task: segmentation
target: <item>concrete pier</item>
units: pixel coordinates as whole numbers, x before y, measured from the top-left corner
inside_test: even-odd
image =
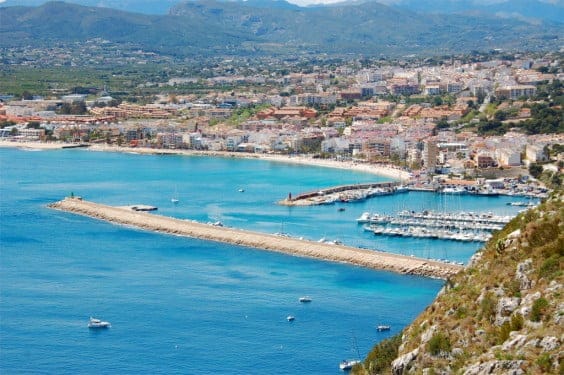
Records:
[[[379,188],[392,190],[401,184],[398,182],[378,182],[376,183],[366,183],[343,185],[320,189],[313,191],[298,194],[294,196],[290,196],[278,202],[280,205],[293,206],[304,206],[325,204],[327,199],[332,196],[336,196],[343,193],[353,193],[368,189]]]
[[[221,227],[158,215],[146,212],[141,212],[122,207],[109,206],[83,200],[79,198],[66,198],[62,200],[49,205],[51,208],[78,214],[114,223],[132,226],[153,231],[249,247],[299,256],[354,265],[373,269],[445,279],[455,274],[463,268],[461,266],[372,250],[367,250],[340,245],[336,245],[249,231],[238,229]]]

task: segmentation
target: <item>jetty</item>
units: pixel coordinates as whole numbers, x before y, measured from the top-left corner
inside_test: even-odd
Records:
[[[119,207],[100,204],[88,201],[75,197],[68,197],[60,201],[47,205],[51,208],[73,213],[113,223],[135,227],[146,230],[248,247],[298,256],[334,262],[344,263],[377,270],[384,270],[407,274],[445,279],[459,272],[463,267],[459,265],[378,251],[357,248],[336,244],[318,242],[290,237],[217,226],[186,220],[163,216],[149,212],[132,210],[126,207]]]
[[[287,198],[277,202],[281,205],[292,206],[303,206],[329,204],[337,202],[351,202],[358,201],[378,195],[387,195],[395,193],[400,185],[400,182],[379,182],[377,183],[367,183],[343,185],[336,186],[303,193],[293,196],[290,193]]]

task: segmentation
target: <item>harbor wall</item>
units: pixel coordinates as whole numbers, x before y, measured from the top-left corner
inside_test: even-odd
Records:
[[[76,197],[68,197],[62,200],[49,205],[50,208],[82,215],[113,223],[131,226],[147,230],[230,244],[283,253],[291,255],[349,264],[379,270],[386,270],[406,274],[410,274],[436,278],[445,279],[455,274],[461,270],[461,266],[372,250],[368,250],[339,245],[323,243],[232,228],[221,227],[132,210],[126,207],[115,207],[86,201]]]

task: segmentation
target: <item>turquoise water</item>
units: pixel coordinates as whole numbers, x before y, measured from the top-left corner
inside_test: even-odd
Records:
[[[430,303],[440,288],[442,281],[370,270],[210,242],[146,232],[48,209],[45,205],[72,193],[93,201],[112,205],[149,204],[158,206],[160,214],[206,222],[220,220],[228,226],[267,232],[284,232],[313,239],[339,239],[346,244],[395,252],[466,261],[479,245],[445,241],[374,237],[354,222],[363,211],[391,213],[401,209],[450,209],[509,213],[517,210],[505,204],[510,198],[446,197],[427,193],[413,193],[382,197],[344,206],[294,207],[279,206],[274,203],[288,195],[338,184],[385,180],[368,174],[261,161],[237,159],[100,153],[83,150],[65,150],[34,152],[0,148],[0,373],[13,374],[116,374],[161,373],[172,374],[337,374],[340,359],[360,356],[365,356],[374,343],[399,331]],[[112,329],[93,333],[86,326],[89,315],[112,322]],[[376,332],[375,325],[391,324],[391,332]],[[313,297],[311,304],[300,304],[297,299],[304,294]],[[176,191],[181,202],[175,206],[169,200]],[[293,323],[285,321],[290,314],[297,318]]]

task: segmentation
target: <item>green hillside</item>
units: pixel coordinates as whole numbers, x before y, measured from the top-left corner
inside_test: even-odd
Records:
[[[353,370],[357,374],[561,374],[564,370],[564,357],[561,347],[564,331],[564,290],[563,286],[564,252],[564,194],[556,193],[540,206],[519,215],[513,220],[488,243],[485,248],[476,254],[466,269],[448,281],[436,300],[408,327],[399,335],[376,346],[362,364]]]
[[[305,8],[267,8],[241,2],[223,2],[212,0],[203,0],[182,3],[172,8],[169,15],[149,15],[104,8],[88,7],[60,2],[51,2],[38,7],[0,7],[0,47],[27,46],[48,46],[53,44],[98,38],[134,46],[145,50],[178,57],[195,56],[248,55],[281,55],[325,53],[342,55],[351,53],[375,56],[399,56],[407,54],[447,54],[496,48],[511,49],[550,49],[561,44],[561,24],[543,24],[534,25],[516,20],[488,17],[418,14],[372,2],[362,4]]]

